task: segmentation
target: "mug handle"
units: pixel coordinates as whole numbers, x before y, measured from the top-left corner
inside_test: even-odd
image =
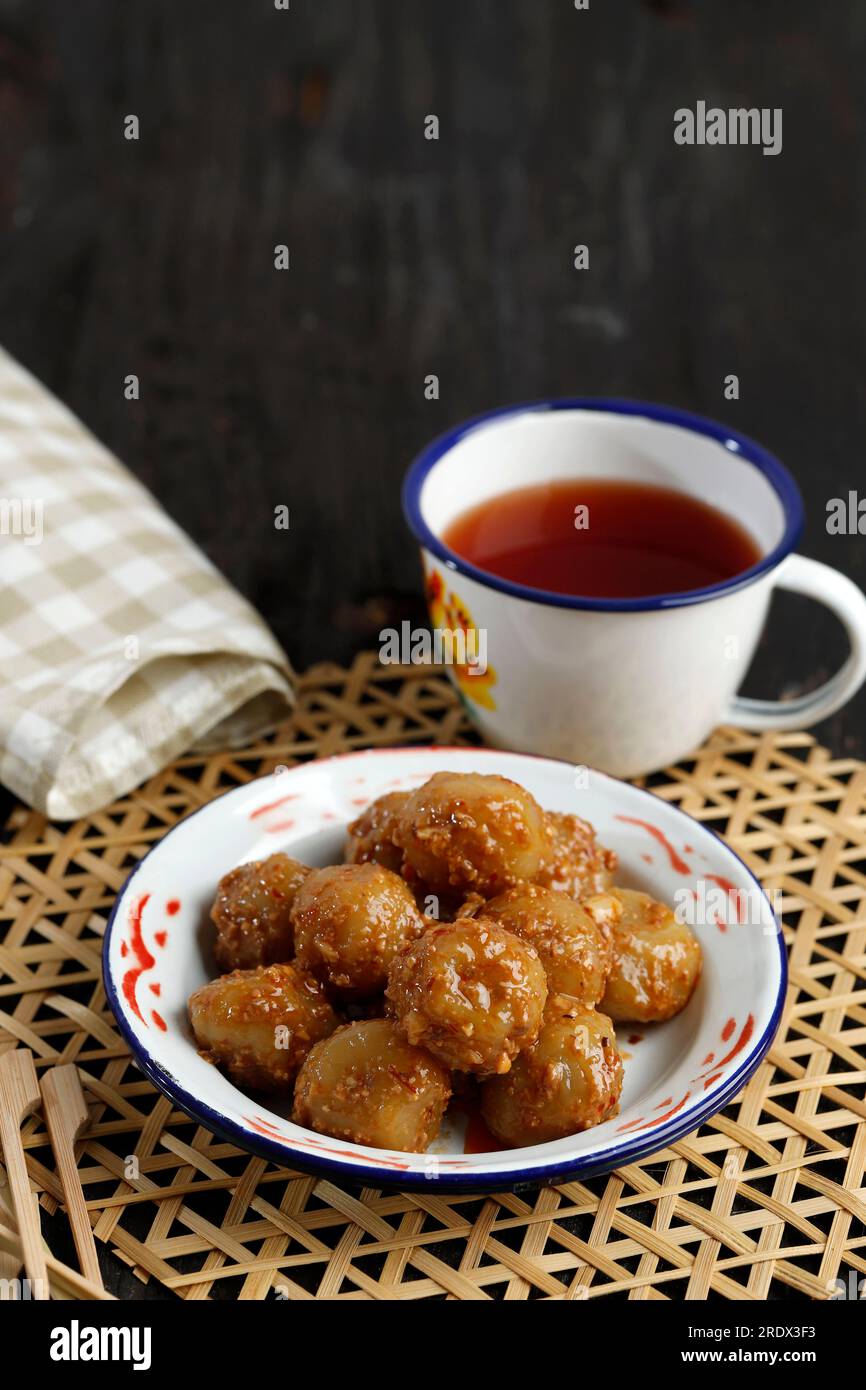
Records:
[[[720,722],[755,730],[782,730],[808,728],[833,713],[852,697],[866,678],[866,597],[857,585],[838,571],[820,562],[794,553],[781,564],[774,578],[775,586],[803,594],[825,604],[840,620],[846,629],[851,649],[849,656],[838,672],[814,691],[789,701],[763,700],[734,696]]]

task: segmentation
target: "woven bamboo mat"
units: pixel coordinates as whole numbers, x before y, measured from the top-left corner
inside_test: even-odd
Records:
[[[346,1190],[244,1154],[179,1114],[132,1066],[107,1009],[100,974],[100,945],[108,910],[130,867],[168,827],[216,794],[285,763],[366,746],[465,740],[469,731],[447,681],[419,668],[382,668],[366,653],[349,670],[321,665],[305,675],[293,719],[272,738],[241,753],[184,759],[108,810],[63,829],[21,806],[9,818],[0,857],[0,1047],[32,1047],[39,1067],[75,1061],[87,1085],[93,1121],[79,1161],[95,1234],[144,1281],[155,1280],[184,1298],[467,1299],[507,1298],[761,1299],[785,1296],[828,1298],[838,1278],[850,1289],[866,1272],[866,763],[833,759],[806,734],[756,736],[721,729],[694,758],[648,780],[654,791],[723,834],[768,888],[779,890],[791,963],[791,983],[784,1021],[769,1057],[736,1100],[698,1131],[651,1158],[604,1177],[516,1195],[450,1196]],[[39,1117],[24,1129],[30,1176],[46,1210],[57,1211],[61,1194]]]

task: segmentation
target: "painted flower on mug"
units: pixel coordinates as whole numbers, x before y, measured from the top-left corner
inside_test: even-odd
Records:
[[[441,574],[432,568],[427,575],[425,590],[434,636],[439,635],[446,661],[462,694],[475,703],[489,710],[496,710],[496,703],[490,689],[497,683],[496,670],[487,663],[486,630],[477,628],[467,607],[454,591],[447,588]]]

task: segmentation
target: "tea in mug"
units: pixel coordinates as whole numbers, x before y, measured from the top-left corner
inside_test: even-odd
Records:
[[[529,587],[570,596],[600,598],[638,598],[689,592],[729,580],[758,562],[762,551],[740,522],[696,497],[663,486],[608,478],[575,478],[528,486],[486,499],[457,517],[443,533],[442,541],[460,556],[486,572]]]

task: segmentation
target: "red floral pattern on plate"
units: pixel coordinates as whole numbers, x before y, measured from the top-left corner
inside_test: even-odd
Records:
[[[131,951],[136,963],[124,973],[121,984],[122,993],[131,1010],[145,1027],[149,1026],[138,1003],[137,989],[140,978],[154,968],[157,960],[144,942],[143,925],[144,910],[151,898],[150,893],[143,893],[131,906],[129,916],[129,942],[122,941],[120,947],[121,958],[126,958]],[[155,1009],[151,1009],[150,1018],[161,1031],[167,1031],[167,1023]],[[165,908],[167,915],[175,915],[180,909],[180,900],[175,898],[167,901]],[[163,929],[154,933],[154,944],[163,949],[167,941],[167,931]],[[156,982],[149,985],[151,992],[158,997],[161,992],[161,984]]]
[[[753,1016],[750,1012],[733,1047],[714,1066],[710,1075],[704,1070],[690,1082],[692,1087],[701,1086],[705,1091],[724,1075],[724,1068],[742,1052],[752,1037],[755,1021]],[[668,1097],[658,1105],[655,1109],[665,1109],[665,1113],[657,1117],[647,1120],[645,1116],[641,1116],[618,1127],[617,1132],[621,1133],[652,1128],[666,1121],[680,1111],[691,1097],[693,1091],[689,1090],[675,1106],[672,1097]],[[720,1033],[722,1043],[727,1043],[736,1031],[737,1026],[735,1018],[729,1018]],[[705,1067],[713,1063],[714,1055],[711,1051],[704,1060]]]
[[[427,770],[382,781],[370,795],[350,795],[350,790],[363,789],[368,779],[361,776],[349,780],[338,803],[332,800],[323,805],[321,797],[296,791],[266,802],[247,813],[249,819],[269,835],[297,829],[300,824],[307,833],[334,821],[354,819],[358,809],[389,789],[411,790],[427,780]],[[713,1050],[706,1053],[699,1072],[681,1097],[667,1096],[648,1116],[642,1115],[621,1126],[617,1132],[636,1133],[663,1125],[686,1108],[689,1102],[696,1103],[695,1092],[707,1091],[733,1072],[729,1065],[748,1047],[755,1029],[755,1018],[749,1013],[731,1047],[717,1060]],[[145,1027],[149,1026],[138,1000],[137,989],[139,979],[157,964],[145,940],[143,920],[151,895],[145,892],[130,908],[129,939],[120,941],[119,952],[124,961],[131,952],[134,963],[122,977],[121,992],[129,1008]],[[315,1151],[357,1163],[360,1158],[356,1146],[320,1138],[307,1132],[301,1135],[286,1132],[286,1121],[279,1123],[260,1114],[247,1113],[237,1116],[254,1131],[284,1144],[289,1155],[293,1148]],[[642,828],[661,849],[674,872],[692,877],[695,872],[660,828],[645,820],[620,814],[614,819]],[[438,1167],[455,1169],[475,1167],[474,1156],[432,1155]],[[703,875],[728,893],[739,917],[741,890],[723,876],[707,873]],[[380,1166],[406,1172],[414,1168],[413,1160],[382,1155],[375,1156]],[[727,1045],[737,1032],[737,1020],[729,1017],[720,1032],[722,1044]],[[163,904],[166,917],[174,917],[180,910],[180,901],[173,897]],[[162,927],[149,938],[153,947],[165,947],[168,935]],[[168,1031],[167,1023],[155,1010],[150,1010],[150,1020],[161,1030]],[[710,862],[691,845],[683,845],[683,853]],[[158,981],[149,984],[150,992],[158,998],[162,987]],[[642,853],[640,859],[649,864],[656,862],[652,853]],[[390,756],[392,750],[382,749],[364,756]],[[633,1035],[629,1043],[641,1041],[640,1035]],[[284,811],[291,802],[291,819]],[[147,916],[154,911],[151,903]]]

